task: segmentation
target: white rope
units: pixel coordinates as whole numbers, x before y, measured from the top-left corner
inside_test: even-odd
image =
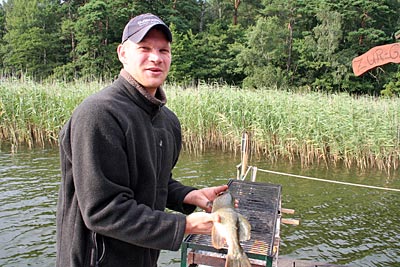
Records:
[[[289,176],[297,178],[312,180],[317,181],[332,183],[339,184],[354,186],[367,188],[383,190],[400,192],[400,189],[390,188],[381,187],[366,185],[339,181],[323,179],[305,176],[299,175],[290,174],[286,173],[268,170],[258,169],[258,171],[260,171],[275,174]]]

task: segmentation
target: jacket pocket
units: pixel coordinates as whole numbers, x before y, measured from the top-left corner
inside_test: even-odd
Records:
[[[105,256],[105,250],[106,250],[104,238],[102,235],[95,233],[97,232],[92,232],[91,235],[92,246],[91,247],[90,263],[90,267],[99,267],[103,260]]]

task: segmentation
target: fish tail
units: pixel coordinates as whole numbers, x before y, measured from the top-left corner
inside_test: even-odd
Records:
[[[233,255],[227,254],[226,260],[225,267],[251,267],[251,264],[247,256],[243,251],[240,255],[238,255],[239,257]]]

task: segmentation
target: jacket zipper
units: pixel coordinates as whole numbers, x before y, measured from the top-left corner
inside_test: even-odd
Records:
[[[160,139],[159,144],[159,150],[157,164],[158,164],[157,169],[158,167],[157,172],[157,179],[159,179],[161,174],[161,170],[163,153],[163,144],[162,139]]]
[[[99,248],[98,239],[97,241],[98,236],[96,232],[92,232],[91,236],[92,238],[92,245],[90,259],[90,267],[97,267],[101,266],[99,265],[102,261],[104,259],[105,253],[105,246],[104,237],[101,235],[99,235],[99,236],[101,240],[101,254],[99,258]]]

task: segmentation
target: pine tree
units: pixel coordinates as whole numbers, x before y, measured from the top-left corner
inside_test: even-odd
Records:
[[[8,73],[19,75],[24,74],[30,75],[39,79],[47,77],[58,63],[58,56],[57,51],[59,44],[59,34],[57,16],[58,1],[54,0],[9,0],[6,6],[6,33],[3,39],[5,43],[4,48],[4,71]]]

